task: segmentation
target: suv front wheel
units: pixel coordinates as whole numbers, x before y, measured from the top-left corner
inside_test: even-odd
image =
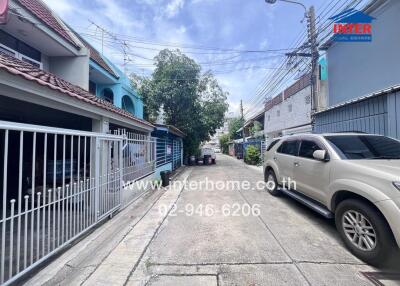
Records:
[[[335,213],[335,218],[336,226],[344,242],[353,254],[362,260],[372,265],[379,266],[384,264],[388,259],[395,249],[394,239],[390,229],[386,221],[379,212],[367,203],[360,200],[353,199],[349,199],[340,203]]]
[[[271,195],[275,196],[279,196],[281,192],[280,192],[277,179],[275,173],[271,168],[270,170],[266,171],[265,178],[266,188]]]

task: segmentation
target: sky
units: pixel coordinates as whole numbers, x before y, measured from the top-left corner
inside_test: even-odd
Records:
[[[128,55],[126,69],[128,73],[133,72],[143,75],[149,75],[154,67],[152,59],[163,48],[179,48],[202,65],[202,71],[211,70],[216,76],[224,90],[229,92],[228,101],[230,105],[230,111],[239,112],[240,100],[243,100],[246,114],[251,109],[257,109],[263,105],[259,102],[254,102],[254,96],[258,90],[263,79],[270,73],[275,71],[284,58],[285,49],[291,48],[298,37],[305,31],[306,23],[301,23],[304,13],[302,7],[282,2],[267,5],[264,0],[96,0],[44,0],[67,24],[83,35],[88,41],[123,70],[124,66],[124,50]],[[336,1],[306,0],[302,2],[307,6],[314,5],[317,11],[329,8]],[[102,34],[97,25],[104,28],[113,35],[104,34],[103,46],[101,42]]]

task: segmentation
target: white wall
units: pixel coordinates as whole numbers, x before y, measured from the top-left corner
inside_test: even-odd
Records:
[[[302,90],[285,100],[281,103],[273,107],[269,110],[265,112],[264,127],[264,133],[269,137],[273,137],[278,136],[281,131],[287,129],[311,123],[311,101],[306,102],[306,97],[310,97],[311,91],[311,85]],[[292,112],[289,111],[290,104],[292,107]],[[280,111],[280,115],[278,117],[278,110]]]
[[[82,88],[88,91],[89,77],[89,56],[78,56],[76,57],[50,57],[49,62],[50,72],[69,82]]]

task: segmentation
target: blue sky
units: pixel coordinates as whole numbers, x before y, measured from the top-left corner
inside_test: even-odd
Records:
[[[244,99],[246,109],[258,85],[266,75],[274,70],[282,60],[282,53],[239,53],[184,48],[189,46],[241,50],[259,50],[288,48],[305,28],[305,23],[299,23],[303,17],[302,7],[281,2],[270,5],[261,0],[111,0],[44,0],[66,22],[83,35],[96,47],[101,50],[101,33],[89,20],[107,29],[115,35],[117,39],[112,39],[106,36],[106,42],[103,53],[123,68],[122,40],[127,40],[129,59],[128,71],[143,74],[150,74],[153,61],[147,60],[154,57],[160,49],[167,47],[153,44],[159,44],[184,47],[183,51],[191,52],[189,55],[202,64],[204,70],[210,69],[216,73],[218,79],[229,95],[230,110],[238,112],[240,99]],[[317,11],[332,1],[308,0],[303,2],[306,6],[315,5]]]

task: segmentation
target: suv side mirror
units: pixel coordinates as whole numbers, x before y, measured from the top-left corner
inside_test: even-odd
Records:
[[[326,156],[327,154],[326,150],[316,150],[315,152],[314,150],[313,157],[314,159],[322,161],[330,161],[328,160],[327,160]]]

